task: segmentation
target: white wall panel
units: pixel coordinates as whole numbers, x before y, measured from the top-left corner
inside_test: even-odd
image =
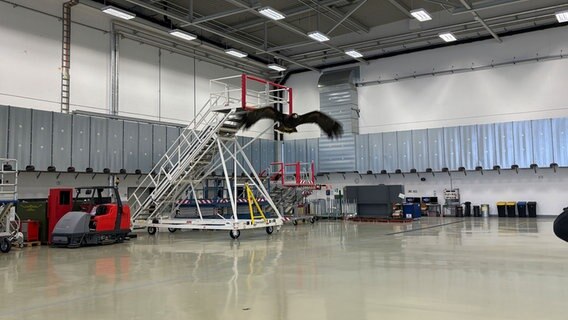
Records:
[[[109,81],[110,53],[110,45],[109,34],[80,25],[72,24],[72,50],[71,55],[72,59],[70,72],[71,80],[71,93],[70,97],[71,109],[79,109],[100,112],[104,112],[108,110],[108,101],[109,101],[107,85]]]
[[[0,104],[54,111],[60,111],[60,101],[61,31],[61,24],[58,20],[51,17],[2,2],[0,6],[0,38],[2,43],[0,47]]]
[[[293,111],[296,113],[301,114],[320,109],[320,95],[317,85],[320,75],[318,72],[305,72],[292,76],[289,81],[286,82],[286,86],[291,87],[293,91]],[[285,139],[294,139],[319,138],[321,133],[320,128],[314,124],[307,124],[297,127],[298,133],[285,136]]]
[[[159,78],[158,55],[158,49],[126,39],[120,40],[119,87],[119,114],[128,116],[145,117],[150,117],[154,119],[158,118],[159,94]]]
[[[161,109],[161,118],[168,121],[182,122],[187,123],[193,119],[194,115],[194,62],[192,58],[161,50],[161,99],[160,103]]]

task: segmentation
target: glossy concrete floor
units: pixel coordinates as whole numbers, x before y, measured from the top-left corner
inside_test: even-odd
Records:
[[[39,247],[16,249],[7,254],[0,254],[0,319],[323,319],[353,320],[364,319],[567,319],[568,283],[568,245],[552,235],[552,219],[424,218],[411,224],[351,223],[320,221],[313,225],[284,226],[280,232],[269,236],[262,230],[243,231],[239,241],[231,240],[226,232],[193,231],[148,235],[142,232],[139,238],[123,244],[75,249]]]

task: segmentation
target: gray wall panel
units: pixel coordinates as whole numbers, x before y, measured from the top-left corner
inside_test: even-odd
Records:
[[[66,171],[71,165],[72,145],[73,117],[69,114],[53,113],[53,151],[52,162],[58,171]]]
[[[426,128],[421,130],[412,130],[412,151],[414,168],[419,171],[425,171],[426,168],[429,168],[428,157],[428,132]]]
[[[351,172],[355,171],[355,156],[356,158],[355,149],[355,135],[343,135],[341,139],[337,140],[333,140],[326,137],[319,139],[319,151],[318,155],[319,163],[319,170],[322,172]]]
[[[414,168],[413,160],[412,147],[412,131],[398,131],[397,134],[398,163],[398,169],[400,169],[404,172],[410,171],[410,169]]]
[[[474,125],[469,126],[460,126],[460,137],[461,153],[461,166],[468,170],[474,170],[478,163],[478,152],[477,127],[478,126]]]
[[[495,165],[498,165],[502,168],[508,168],[515,163],[514,146],[513,125],[510,121],[506,123],[494,123],[495,135]]]
[[[476,166],[481,166],[485,169],[492,169],[495,164],[497,164],[495,155],[496,151],[495,146],[495,135],[494,124],[485,124],[483,125],[478,125],[477,130],[478,160]]]
[[[123,121],[119,120],[112,119],[108,119],[108,143],[107,141],[108,149],[107,155],[108,157],[107,163],[109,169],[114,173],[118,172],[124,168],[123,157],[123,132],[124,130],[123,125]]]
[[[513,122],[514,152],[514,157],[515,163],[521,168],[528,168],[532,162],[533,154],[532,136],[531,121],[519,121],[517,122]]]
[[[428,129],[428,148],[429,152],[428,157],[430,168],[435,171],[439,171],[446,166],[445,162],[444,147],[444,132],[443,128],[435,128],[433,129]]]
[[[369,135],[369,153],[370,169],[374,173],[379,173],[384,167],[383,154],[382,152],[383,148],[382,133],[373,133]]]
[[[138,162],[139,151],[138,140],[139,142],[138,123],[136,122],[124,121],[123,125],[124,127],[123,143],[124,147],[123,157],[124,163],[124,169],[129,173],[133,173],[137,169],[139,169]]]
[[[89,117],[77,115],[73,115],[73,119],[72,120],[73,124],[72,147],[72,154],[71,158],[72,162],[72,166],[78,171],[85,171],[89,167],[90,163],[89,161],[90,157],[90,130],[91,132],[90,124],[91,118]]]
[[[286,163],[291,163],[296,161],[296,155],[295,150],[296,140],[285,140],[283,143],[284,147],[283,158],[283,162]]]
[[[552,128],[552,124],[551,119],[544,119],[542,120],[532,120],[531,123],[532,130],[533,150],[533,159],[532,163],[536,164],[540,167],[548,167],[553,162],[553,149]]]
[[[251,158],[250,160],[252,164],[255,171],[260,174],[264,169],[261,165],[261,141],[260,139],[256,139],[249,148],[250,148],[251,152]]]
[[[153,125],[153,155],[152,157],[153,161],[152,166],[156,165],[164,155],[167,149],[167,130],[166,126],[160,125]]]
[[[31,109],[26,109],[10,107],[9,126],[8,154],[8,158],[17,159],[19,168],[23,169],[30,164],[31,148],[31,118],[32,116]]]
[[[90,165],[95,172],[102,172],[104,168],[108,168],[107,149],[108,151],[107,139],[107,135],[108,131],[107,124],[108,119],[105,118],[91,117],[91,128],[90,151]]]
[[[32,110],[32,134],[31,157],[31,164],[35,166],[36,170],[46,170],[52,163],[52,112],[41,111],[39,110]]]
[[[369,162],[370,158],[369,149],[369,135],[366,134],[362,135],[356,135],[356,169],[359,173],[364,174],[371,169]]]
[[[451,170],[457,170],[462,164],[461,158],[460,127],[449,127],[444,129],[444,147],[445,165]]]
[[[562,118],[558,119],[553,119],[552,122],[554,161],[560,166],[564,167],[568,166],[568,118]]]
[[[307,162],[307,143],[306,139],[297,139],[299,140],[295,140],[295,149],[296,153],[295,160],[291,162]]]
[[[307,158],[308,162],[312,162],[314,163],[314,167],[315,173],[319,172],[318,161],[318,149],[319,141],[318,137],[313,139],[307,139]]]
[[[7,158],[8,137],[8,133],[9,127],[8,128],[9,112],[9,107],[7,106],[0,105],[0,158]]]
[[[138,132],[139,136],[138,143],[138,147],[139,151],[138,156],[138,167],[142,172],[147,173],[151,171],[152,169],[153,152],[152,149],[152,133],[153,129],[151,124],[143,123],[139,123],[138,127],[139,131]]]
[[[171,150],[173,146],[173,148],[177,147],[177,140],[180,134],[180,128],[176,127],[172,127],[168,126],[166,130],[167,148],[167,150]],[[170,151],[171,160],[173,163],[177,162],[178,156],[177,158],[177,153],[173,153]],[[220,172],[219,170],[216,172]]]
[[[383,134],[383,153],[384,169],[388,172],[394,172],[398,167],[398,161],[397,136],[397,132],[388,132]]]

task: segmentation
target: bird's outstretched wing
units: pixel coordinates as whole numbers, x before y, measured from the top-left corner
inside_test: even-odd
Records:
[[[243,125],[247,129],[254,125],[258,121],[262,119],[271,119],[275,121],[281,121],[284,116],[283,114],[279,112],[275,109],[271,107],[264,107],[242,113],[240,121],[242,127]]]
[[[341,124],[329,116],[324,113],[317,111],[313,111],[299,116],[298,121],[298,125],[308,123],[314,123],[318,124],[321,129],[327,134],[329,138],[340,137],[343,133],[343,129]]]

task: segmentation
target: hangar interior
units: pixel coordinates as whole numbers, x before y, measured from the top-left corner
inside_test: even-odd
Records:
[[[376,317],[442,319],[561,318],[566,291],[562,286],[566,248],[552,233],[552,221],[565,207],[565,186],[568,181],[568,108],[564,94],[568,75],[568,2],[561,0],[255,0],[44,0],[0,0],[0,159],[4,159],[1,174],[2,227],[29,237],[30,219],[39,221],[39,230],[48,242],[51,189],[115,185],[118,193],[107,197],[131,207],[133,238],[121,244],[70,249],[22,245],[13,235],[14,250],[0,256],[0,269],[5,271],[0,286],[11,299],[0,301],[1,317],[35,319],[56,317],[92,319],[169,317],[224,318],[332,319]],[[273,130],[273,121],[264,118],[247,130],[226,129],[241,107],[271,107],[297,115],[319,110],[341,123],[344,134],[332,140],[314,123],[298,126],[296,133],[286,134]],[[22,217],[14,231],[12,210]],[[209,215],[222,218],[222,224],[202,218]],[[251,228],[266,228],[266,234],[255,231],[239,232]],[[418,207],[420,218],[404,210]],[[403,217],[393,223],[397,211]]]

